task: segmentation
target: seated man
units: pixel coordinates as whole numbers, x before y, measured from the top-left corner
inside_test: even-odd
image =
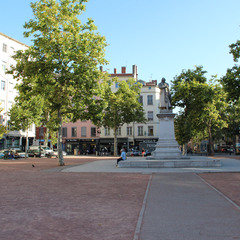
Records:
[[[126,160],[126,154],[125,149],[121,149],[120,151],[121,153],[121,157],[117,159],[117,166],[119,162],[125,160]]]

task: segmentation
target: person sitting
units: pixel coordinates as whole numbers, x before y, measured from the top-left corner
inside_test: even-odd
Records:
[[[126,160],[126,154],[125,149],[122,149],[120,150],[121,154],[120,158],[117,159],[117,166],[119,162],[125,160]]]

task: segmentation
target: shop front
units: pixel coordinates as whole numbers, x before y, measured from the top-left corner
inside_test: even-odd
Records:
[[[97,139],[67,139],[63,140],[63,150],[67,152],[68,155],[81,155],[96,154],[97,149],[98,151],[99,144],[99,140]]]
[[[109,154],[113,155],[114,151],[114,138],[102,138],[100,139],[99,140],[99,144],[100,146],[99,151],[99,155],[109,155]],[[119,155],[122,148],[125,148],[127,152],[129,144],[128,139],[129,138],[118,138],[117,141],[118,146],[117,147],[117,151]]]

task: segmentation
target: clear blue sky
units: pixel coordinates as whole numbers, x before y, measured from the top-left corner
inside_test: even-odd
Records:
[[[156,79],[160,81],[164,76],[169,84],[173,77],[181,73],[182,69],[193,69],[195,65],[202,65],[204,69],[208,72],[208,77],[216,74],[220,77],[225,74],[227,68],[232,67],[234,64],[232,57],[229,53],[229,45],[236,42],[240,37],[240,0],[159,0],[90,0],[86,5],[87,7],[83,17],[90,17],[94,19],[100,33],[105,36],[109,45],[106,50],[106,58],[111,63],[103,68],[112,73],[115,67],[119,72],[122,66],[127,66],[127,72],[131,72],[133,63],[138,66],[139,79],[147,80]],[[29,45],[31,44],[30,39],[23,39],[23,24],[32,17],[32,11],[30,7],[31,0],[8,0],[1,2],[0,31],[1,32],[22,42]]]

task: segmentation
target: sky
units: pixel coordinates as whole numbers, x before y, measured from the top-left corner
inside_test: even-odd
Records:
[[[229,52],[229,45],[236,42],[240,37],[240,0],[147,0],[90,0],[86,5],[86,11],[79,19],[92,18],[98,28],[98,32],[106,37],[106,40],[109,45],[106,49],[106,58],[110,63],[103,68],[112,74],[115,67],[119,73],[122,66],[127,66],[127,72],[132,72],[132,65],[137,65],[138,69],[138,77],[144,81],[157,80],[159,83],[164,76],[169,84],[183,70],[194,69],[194,66],[203,66],[209,80],[213,74],[222,77],[226,72],[227,68],[231,68],[234,64],[232,56]],[[31,40],[23,37],[24,28],[23,27],[24,23],[29,21],[33,16],[30,4],[31,0],[1,0],[0,31],[1,32],[27,45],[32,45]]]

